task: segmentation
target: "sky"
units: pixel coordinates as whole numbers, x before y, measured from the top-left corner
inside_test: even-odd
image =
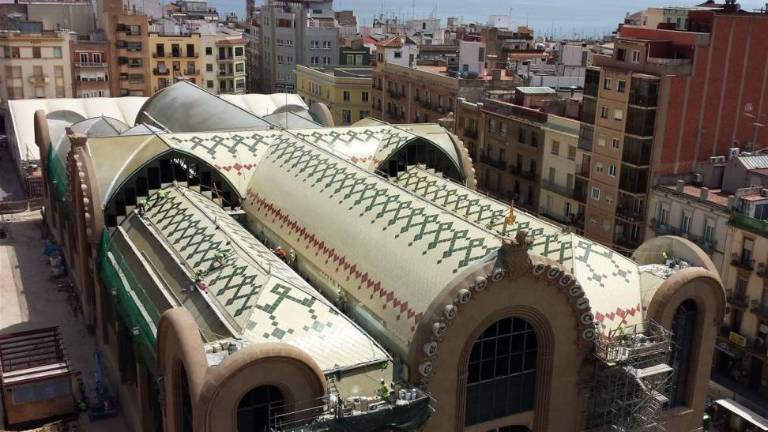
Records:
[[[632,12],[653,6],[688,6],[705,1],[657,0],[523,0],[508,1],[486,0],[334,0],[334,9],[338,10],[351,9],[355,11],[360,25],[370,25],[373,17],[383,11],[386,15],[409,19],[414,16],[418,18],[426,17],[432,14],[443,19],[443,25],[447,16],[457,16],[464,22],[478,21],[486,22],[489,14],[511,15],[511,20],[514,25],[528,24],[532,26],[536,34],[555,34],[561,37],[581,36],[585,37],[601,35],[615,30],[618,23],[622,21],[627,12]],[[209,5],[216,7],[221,14],[233,12],[243,17],[245,9],[245,0],[208,0]],[[741,0],[742,8],[750,10],[762,7],[765,2],[758,0]],[[263,0],[256,0],[258,5]]]

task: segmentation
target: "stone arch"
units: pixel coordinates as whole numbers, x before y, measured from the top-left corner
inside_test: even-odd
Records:
[[[157,338],[158,371],[164,378],[162,383],[165,418],[164,430],[168,432],[181,432],[179,415],[182,401],[178,390],[181,386],[179,374],[182,370],[187,379],[193,414],[197,409],[196,402],[199,397],[203,384],[207,367],[207,362],[197,324],[189,311],[184,308],[172,308],[163,313],[158,325]]]
[[[577,285],[575,279],[563,271],[556,263],[541,257],[528,255],[524,238],[518,238],[517,247],[508,242],[497,263],[492,263],[463,277],[443,291],[434,301],[417,327],[408,355],[408,364],[412,382],[420,382],[429,392],[443,395],[436,405],[438,410],[455,408],[454,413],[432,416],[427,426],[439,430],[463,430],[465,414],[466,365],[473,343],[490,324],[507,317],[520,317],[529,322],[536,332],[538,340],[537,371],[534,407],[534,415],[523,414],[502,418],[505,422],[511,419],[536,431],[567,429],[583,421],[578,409],[573,416],[552,416],[555,407],[580,403],[587,386],[583,362],[593,344],[591,340],[583,340],[583,324],[580,319],[581,310],[576,306],[577,300],[583,298],[583,290],[575,296],[569,294],[569,289]],[[510,423],[491,423],[477,425],[488,430]],[[545,271],[537,275],[533,270],[542,264]],[[557,377],[552,376],[554,369],[558,371]]]
[[[657,322],[667,329],[671,328],[674,315],[680,305],[689,300],[695,303],[697,312],[695,332],[687,382],[686,394],[688,399],[685,407],[679,407],[669,410],[667,429],[672,430],[692,430],[699,426],[707,391],[707,386],[718,328],[724,317],[726,300],[720,277],[703,267],[691,267],[676,272],[659,287],[650,302],[646,314],[647,318]]]
[[[262,386],[273,386],[280,390],[287,407],[286,411],[295,411],[321,404],[317,399],[323,396],[326,391],[325,376],[317,364],[308,354],[296,347],[281,343],[265,343],[248,346],[230,355],[218,366],[208,370],[203,387],[198,398],[194,415],[195,431],[237,430],[237,408],[244,395],[253,389]]]

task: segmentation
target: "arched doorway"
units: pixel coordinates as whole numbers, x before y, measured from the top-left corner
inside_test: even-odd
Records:
[[[284,412],[284,398],[282,392],[275,386],[266,385],[257,387],[251,390],[243,396],[238,405],[237,412],[237,432],[266,432],[271,430],[270,427],[275,427],[280,421],[281,416]]]
[[[688,397],[688,386],[690,371],[690,365],[693,354],[695,331],[696,333],[697,307],[695,301],[688,299],[680,304],[674,314],[671,327],[672,335],[672,345],[670,355],[670,364],[674,370],[670,392],[670,406],[682,406],[687,405]]]
[[[532,326],[523,318],[509,317],[500,320],[490,325],[473,344],[467,367],[465,426],[468,426],[534,409],[534,402],[538,345],[537,336]]]

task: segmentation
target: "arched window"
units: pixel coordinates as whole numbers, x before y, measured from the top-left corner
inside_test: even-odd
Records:
[[[687,391],[690,372],[690,364],[693,353],[694,337],[696,328],[697,314],[697,310],[696,303],[689,299],[679,305],[673,317],[671,329],[672,333],[672,346],[670,354],[670,365],[674,370],[670,391],[670,405],[673,406],[687,405]]]
[[[183,365],[180,365],[177,370],[178,371],[177,382],[179,383],[178,394],[180,399],[178,420],[180,424],[179,430],[183,432],[193,432],[192,417],[192,408],[189,385],[186,371]]]
[[[272,430],[272,428],[278,429],[280,416],[284,411],[284,402],[283,395],[277,387],[271,386],[259,386],[246,393],[240,401],[237,410],[237,432],[267,432]]]
[[[533,409],[536,373],[537,339],[535,331],[525,320],[518,318],[506,318],[498,321],[487,328],[473,345],[468,364],[467,376],[465,425],[471,425]]]

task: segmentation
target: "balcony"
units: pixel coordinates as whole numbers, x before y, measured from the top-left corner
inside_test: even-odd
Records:
[[[431,103],[427,100],[421,100],[419,103],[422,108],[430,110],[432,109],[432,107]]]
[[[739,255],[738,253],[732,253],[731,258],[731,265],[736,267],[750,272],[754,270],[754,259],[752,259],[748,256]]]
[[[476,128],[465,128],[463,132],[464,136],[468,137],[469,138],[477,139],[478,137],[478,132]]]
[[[736,292],[732,289],[727,289],[727,302],[733,306],[744,309],[748,308],[750,304],[750,300],[749,296],[744,293],[740,292]]]
[[[394,90],[388,90],[388,94],[390,97],[391,98],[396,99],[400,99],[404,97],[404,94],[398,92]]]
[[[615,239],[614,244],[619,249],[624,249],[628,251],[633,251],[640,246],[640,241],[624,237],[620,237]]]
[[[729,222],[731,225],[736,226],[742,228],[759,235],[763,236],[768,237],[768,221],[757,219],[738,213],[734,213],[731,218]]]
[[[33,84],[34,85],[44,85],[48,83],[49,79],[47,75],[33,75],[28,78],[29,83]]]
[[[582,163],[576,165],[576,170],[575,174],[580,177],[589,178],[590,168],[589,163]]]
[[[75,62],[74,65],[75,67],[88,68],[92,68],[107,67],[107,63],[101,62]]]
[[[554,182],[551,182],[547,180],[542,180],[541,184],[544,189],[558,194],[564,197],[573,199],[575,196],[575,191],[573,187],[569,187],[560,185]]]
[[[481,158],[481,162],[485,164],[493,167],[500,170],[506,170],[507,166],[507,165],[506,161],[494,159],[491,157],[487,155],[482,155]]]
[[[761,304],[760,300],[754,299],[750,301],[750,312],[751,312],[764,320],[768,320],[768,303],[762,302]]]
[[[617,208],[617,216],[627,221],[634,222],[641,222],[645,219],[642,211],[636,209],[631,206],[623,206],[619,205]]]
[[[521,177],[531,181],[535,181],[538,179],[538,175],[537,171],[523,171],[518,174]]]

